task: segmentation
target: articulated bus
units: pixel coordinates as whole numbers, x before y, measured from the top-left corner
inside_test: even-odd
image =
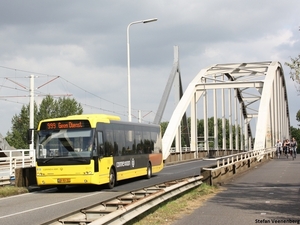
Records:
[[[92,184],[96,185],[107,184],[108,188],[113,188],[118,181],[141,176],[144,176],[149,179],[154,173],[157,173],[163,169],[163,164],[161,134],[160,126],[139,123],[125,122],[120,122],[120,117],[111,115],[99,114],[90,114],[86,115],[77,115],[60,118],[41,120],[38,126],[36,149],[36,172],[37,184],[40,186],[55,186],[59,189],[63,189],[68,185]]]

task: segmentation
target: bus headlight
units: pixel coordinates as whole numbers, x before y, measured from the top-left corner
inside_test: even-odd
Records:
[[[84,175],[91,175],[93,173],[90,171],[86,171],[85,173],[84,171]]]

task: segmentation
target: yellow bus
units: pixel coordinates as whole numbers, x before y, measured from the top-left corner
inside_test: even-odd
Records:
[[[77,115],[40,121],[37,131],[36,156],[36,177],[38,186],[55,186],[59,189],[63,189],[68,185],[91,184],[99,185],[106,184],[109,188],[113,188],[118,181],[141,176],[151,178],[152,174],[157,173],[163,169],[162,144],[160,126],[147,124],[127,122],[121,122],[120,117],[111,115],[101,114],[89,114],[85,115]]]

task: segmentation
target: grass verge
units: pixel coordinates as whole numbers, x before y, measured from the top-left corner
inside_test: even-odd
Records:
[[[199,208],[206,200],[212,197],[223,189],[215,186],[211,186],[203,184],[198,187],[191,190],[160,204],[160,205],[156,206],[144,213],[140,215],[131,221],[125,224],[128,225],[169,225],[173,223],[183,217],[187,215],[192,213],[195,209]]]
[[[27,188],[23,187],[6,186],[2,186],[4,187],[0,187],[0,198],[16,195],[20,194],[27,193],[29,192]]]

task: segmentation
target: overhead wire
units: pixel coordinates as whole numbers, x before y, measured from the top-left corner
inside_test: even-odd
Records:
[[[116,106],[121,107],[125,109],[128,107],[103,98],[89,91],[70,81],[61,76],[44,73],[36,72],[25,70],[18,69],[9,67],[3,66],[0,65],[0,68],[11,70],[14,70],[15,74],[15,78],[29,78],[27,77],[18,77],[16,76],[16,72],[22,72],[27,73],[44,76],[51,77],[56,77],[49,81],[45,84],[39,86],[38,88],[39,88],[49,83],[54,80],[58,79],[58,78],[64,81],[65,82],[70,84],[84,92],[90,94],[90,95],[109,103],[113,105],[113,109]],[[88,107],[100,110],[107,112],[114,113],[119,115],[126,116],[126,114],[124,114],[124,110],[120,111],[112,110],[105,109],[101,107],[92,106],[85,103],[82,103],[78,102],[81,104]],[[0,85],[0,91],[2,87],[7,88],[18,90],[16,91],[27,91],[22,89],[7,87],[9,86]],[[21,86],[22,85],[18,83],[13,81],[7,77],[8,76],[2,77],[0,75],[0,78],[6,78],[3,80],[9,80],[17,85]],[[38,90],[38,96],[44,96],[48,94],[44,93],[40,90]],[[143,110],[141,111],[147,112],[151,112],[155,114],[153,111],[147,110]],[[144,119],[144,117],[140,119],[145,122],[151,122]],[[132,110],[138,111],[140,110],[136,109],[132,108]],[[64,88],[66,88],[66,86],[62,83]],[[5,99],[1,99],[1,95],[0,97],[1,101]],[[132,115],[133,117],[137,118],[136,116]],[[70,97],[70,94],[66,95]],[[50,95],[54,97],[56,96],[52,95]],[[24,97],[26,96],[22,96],[20,97]],[[8,102],[12,102],[14,101],[10,101]],[[147,113],[147,115],[149,114],[151,113]],[[22,87],[24,88],[23,84]]]

